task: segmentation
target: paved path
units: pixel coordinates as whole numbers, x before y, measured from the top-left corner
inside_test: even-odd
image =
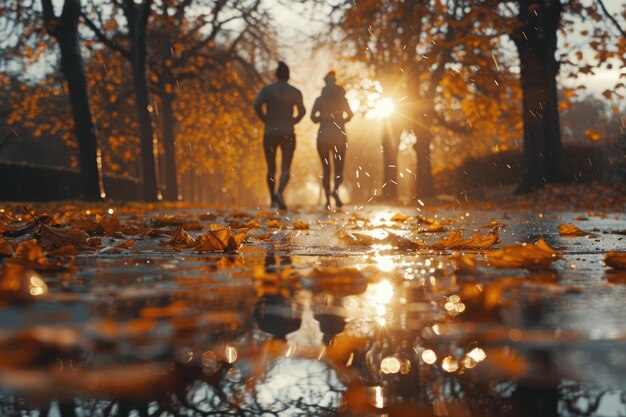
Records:
[[[260,227],[252,229],[236,254],[200,254],[191,249],[174,250],[156,238],[138,237],[130,248],[112,248],[129,238],[103,238],[104,251],[76,256],[74,269],[39,272],[47,287],[47,294],[18,302],[8,301],[0,309],[0,383],[7,410],[15,409],[14,398],[27,398],[19,407],[30,409],[52,406],[51,415],[81,413],[91,406],[104,416],[108,409],[179,413],[183,415],[258,415],[271,411],[278,415],[374,414],[486,415],[570,415],[598,400],[590,415],[610,416],[625,413],[626,359],[626,271],[611,270],[602,263],[606,251],[626,251],[626,222],[619,213],[433,211],[370,205],[353,212],[323,213],[310,208],[281,214],[254,210],[194,210],[169,213],[203,228],[189,233],[196,238],[212,223],[240,227],[258,220]],[[520,268],[496,269],[484,263],[484,250],[431,249],[452,230],[463,229],[465,238],[480,230],[485,234],[497,227],[501,241],[493,248],[524,243],[534,244],[540,237],[563,256],[539,272]],[[472,271],[460,270],[452,257],[460,252],[476,256],[479,266]],[[150,223],[153,214],[120,213],[122,224]],[[559,235],[559,225],[571,223],[594,235],[572,237]],[[437,221],[445,231],[422,232],[428,226],[415,220],[418,214]],[[310,226],[304,230],[293,230],[296,219]],[[402,221],[391,220],[397,212],[408,217]]]

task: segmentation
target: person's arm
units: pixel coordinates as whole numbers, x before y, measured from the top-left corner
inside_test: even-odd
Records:
[[[344,111],[346,115],[345,119],[344,117],[344,122],[348,122],[352,119],[354,115],[350,107],[348,100],[344,97]]]
[[[263,88],[259,93],[255,99],[253,105],[256,114],[260,120],[264,123],[266,122],[266,113],[264,113],[263,108],[263,104],[266,104],[266,99],[265,88]]]
[[[319,104],[320,99],[318,98],[317,98],[314,103],[311,113],[311,120],[315,123],[319,123],[320,121],[320,102]]]
[[[305,115],[306,111],[303,103],[303,99],[302,95],[300,91],[298,91],[297,97],[295,105],[297,110],[297,114],[295,118],[294,119],[294,125],[300,122]]]

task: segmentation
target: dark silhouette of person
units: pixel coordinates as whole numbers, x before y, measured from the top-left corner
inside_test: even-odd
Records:
[[[283,194],[290,177],[290,169],[296,144],[294,127],[304,116],[306,112],[303,102],[302,92],[288,83],[290,75],[289,67],[283,62],[279,62],[276,71],[277,81],[262,88],[254,101],[254,109],[257,115],[265,125],[263,143],[267,167],[267,183],[271,199],[271,208],[287,209],[284,199]],[[275,191],[276,157],[278,148],[281,148],[281,173],[277,191]],[[294,117],[294,107],[297,112]]]
[[[343,204],[339,197],[338,189],[343,180],[343,170],[348,143],[344,125],[352,119],[353,113],[345,96],[344,88],[336,84],[336,76],[334,71],[330,71],[324,78],[325,85],[322,90],[321,94],[315,101],[311,115],[312,121],[320,124],[317,139],[317,148],[323,170],[323,186],[326,198],[326,209],[330,209],[330,195],[334,198],[336,207],[340,208]],[[330,178],[331,164],[333,165],[334,175],[334,188],[331,194],[330,185]]]

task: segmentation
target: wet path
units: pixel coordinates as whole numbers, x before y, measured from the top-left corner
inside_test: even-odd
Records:
[[[278,214],[253,210],[173,213],[181,218],[198,222],[205,231],[211,223],[247,228],[255,220],[260,226],[248,229],[243,245],[233,254],[200,254],[191,249],[173,249],[156,238],[138,237],[130,248],[110,247],[76,257],[73,269],[39,272],[48,289],[45,294],[5,301],[0,310],[0,415],[32,411],[33,415],[93,416],[126,415],[349,415],[524,416],[626,415],[626,271],[608,269],[602,262],[606,251],[626,251],[626,222],[616,213],[423,212],[445,230],[428,232],[428,223],[415,221],[415,209],[378,207],[328,215],[311,210]],[[485,261],[484,249],[432,249],[434,243],[461,227],[466,238],[480,229],[484,234],[497,227],[501,241],[494,248],[543,240],[562,255],[548,267],[533,271],[523,268],[496,269]],[[559,225],[572,223],[593,236],[560,236]],[[459,253],[475,255],[476,269],[460,266]],[[309,229],[293,230],[296,219],[308,225]],[[121,223],[132,220],[132,214],[120,214]],[[391,220],[397,212],[409,217]],[[195,237],[203,231],[188,232]]]

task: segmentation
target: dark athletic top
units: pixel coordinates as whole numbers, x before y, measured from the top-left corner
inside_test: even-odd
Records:
[[[296,88],[284,81],[280,80],[272,84],[267,85],[261,89],[254,102],[254,109],[259,118],[265,123],[264,135],[268,136],[289,135],[294,135],[294,125],[298,123],[304,116],[306,112],[303,102],[302,93]],[[294,106],[297,110],[297,114],[294,118]],[[265,104],[265,111],[262,109]]]
[[[345,124],[353,118],[353,113],[345,96],[345,91],[343,87],[332,84],[324,87],[321,94],[316,100],[312,109],[311,118],[313,122],[320,123],[317,139],[318,143],[341,144],[347,142],[347,136],[345,132]]]

